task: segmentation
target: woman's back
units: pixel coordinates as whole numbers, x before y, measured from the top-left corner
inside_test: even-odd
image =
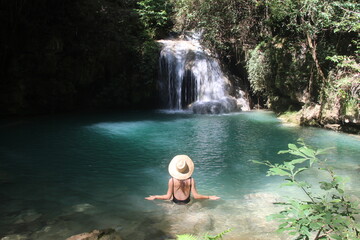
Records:
[[[172,178],[173,184],[173,198],[182,201],[186,200],[190,198],[191,188],[192,183],[192,179],[190,178],[183,180],[179,180],[175,178]]]
[[[151,200],[158,199],[167,200],[171,200],[178,204],[186,204],[190,202],[190,193],[196,199],[207,199],[216,200],[220,198],[216,196],[208,196],[199,194],[196,189],[195,180],[191,176],[194,170],[194,164],[192,160],[186,155],[176,155],[171,161],[168,168],[170,176],[172,177],[168,182],[168,189],[166,195],[151,195],[144,199]]]

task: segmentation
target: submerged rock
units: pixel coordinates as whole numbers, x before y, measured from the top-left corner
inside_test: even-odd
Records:
[[[340,131],[341,129],[341,125],[339,124],[325,124],[324,127],[326,129],[328,129],[336,131]]]
[[[113,229],[105,229],[103,230],[95,230],[91,232],[83,233],[72,236],[66,239],[67,240],[110,240],[122,240],[121,236]]]
[[[9,235],[2,238],[0,239],[3,240],[26,240],[29,238],[25,235],[15,234],[11,235]]]
[[[72,210],[75,212],[85,212],[89,210],[94,209],[94,206],[90,204],[86,203],[82,203],[84,204],[79,204],[72,206]]]
[[[203,101],[199,101],[195,102],[188,107],[194,112],[192,113],[201,114],[216,114],[229,113],[238,110],[242,110],[237,108],[238,104],[236,99],[230,97],[226,97],[219,100]]]
[[[30,209],[30,210],[23,211],[22,213],[17,216],[16,216],[15,220],[15,224],[17,224],[28,223],[33,222],[38,219],[43,215],[39,213],[34,210]]]

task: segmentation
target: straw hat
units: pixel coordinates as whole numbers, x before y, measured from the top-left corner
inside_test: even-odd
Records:
[[[178,155],[174,157],[169,164],[168,170],[171,176],[177,179],[182,180],[189,178],[192,174],[194,170],[194,164],[192,160],[186,155]]]

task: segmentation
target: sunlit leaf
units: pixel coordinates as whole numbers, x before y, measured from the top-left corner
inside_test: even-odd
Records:
[[[288,172],[278,168],[273,168],[269,169],[269,170],[272,176],[273,175],[286,176],[290,176],[292,175]]]
[[[309,168],[300,168],[296,171],[295,171],[294,175],[295,175],[308,169]]]
[[[311,149],[303,147],[299,149],[299,151],[310,157],[315,157],[315,151]]]
[[[325,182],[320,182],[320,188],[324,190],[329,190],[334,187],[333,186],[333,185],[329,183]]]
[[[289,153],[289,150],[282,150],[278,152],[278,154],[282,154]]]
[[[288,147],[289,149],[297,151],[298,149],[298,147],[294,144],[288,144]]]
[[[194,236],[195,235],[187,234],[183,234],[181,235],[175,235],[177,236],[177,240],[198,240],[200,239]]]

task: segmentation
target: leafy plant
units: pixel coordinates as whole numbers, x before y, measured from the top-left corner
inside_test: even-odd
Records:
[[[172,6],[165,0],[143,0],[138,2],[138,6],[140,6],[136,10],[140,17],[140,19],[144,26],[149,32],[152,37],[156,37],[156,34],[160,31],[169,28],[171,24],[170,18],[172,10]]]
[[[269,215],[269,220],[277,220],[280,224],[278,228],[278,232],[287,232],[291,235],[296,236],[296,239],[335,239],[339,240],[350,239],[360,239],[360,225],[355,216],[359,213],[359,203],[350,201],[349,196],[345,193],[344,186],[347,180],[336,175],[331,167],[325,164],[327,160],[320,160],[317,156],[327,152],[328,149],[313,149],[305,144],[303,140],[299,139],[297,144],[288,144],[288,150],[279,151],[279,154],[289,154],[296,157],[294,160],[286,161],[282,164],[273,164],[268,161],[263,162],[253,161],[254,163],[263,164],[269,167],[267,176],[283,176],[287,182],[281,186],[296,186],[307,195],[307,200],[302,200],[289,198],[287,202],[278,204],[282,205],[286,208],[277,214]],[[329,180],[319,182],[319,186],[323,194],[319,195],[313,192],[313,187],[306,181],[299,180],[299,174],[310,169],[316,165],[320,171],[325,171],[329,176]]]
[[[249,55],[249,59],[246,66],[248,71],[249,79],[252,88],[255,93],[258,93],[263,92],[266,94],[268,94],[269,85],[269,81],[267,81],[269,77],[271,72],[271,68],[269,58],[267,55],[266,51],[263,50],[262,47],[263,44],[259,44],[255,49],[251,51]]]
[[[204,236],[200,237],[195,236],[190,234],[187,234],[177,235],[177,240],[217,240],[222,239],[223,236],[227,233],[231,231],[231,229],[228,229],[214,236],[208,235],[210,234],[205,234]]]

